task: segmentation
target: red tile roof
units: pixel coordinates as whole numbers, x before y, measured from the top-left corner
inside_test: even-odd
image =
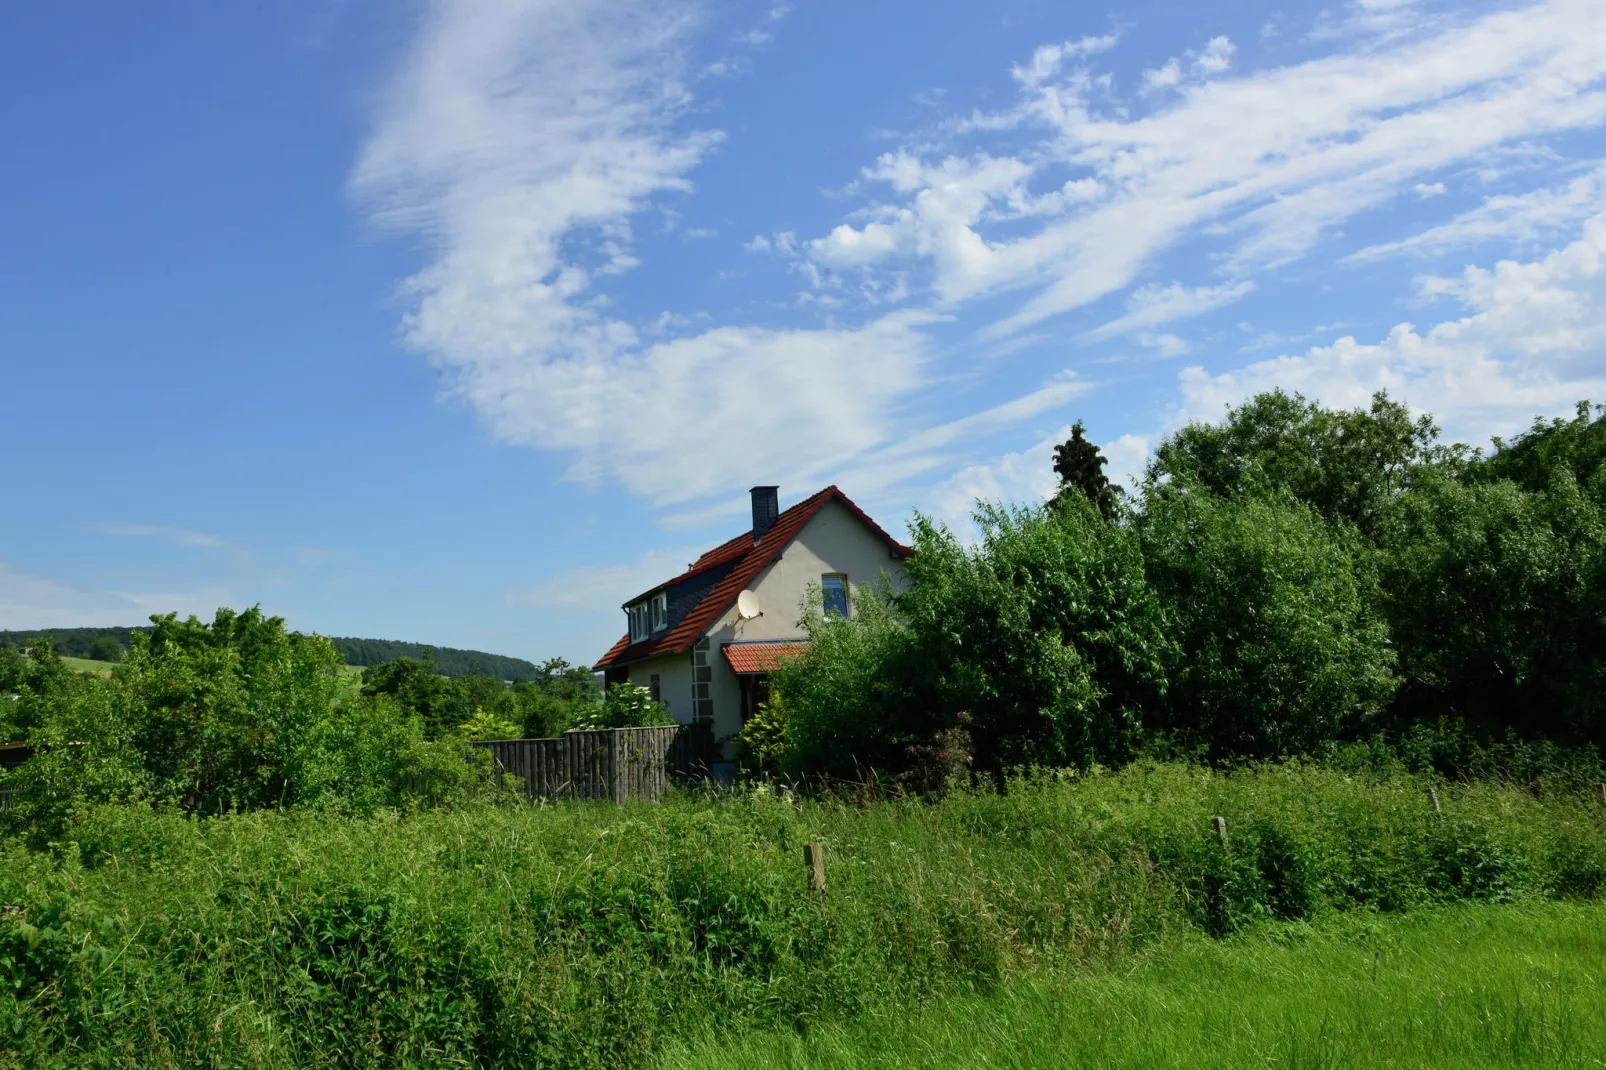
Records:
[[[654,656],[684,652],[735,600],[738,594],[749,586],[762,570],[784,550],[813,516],[830,501],[837,501],[852,512],[892,549],[907,558],[913,552],[890,536],[833,484],[782,512],[756,545],[753,541],[751,529],[710,550],[691,565],[686,572],[644,593],[644,595],[731,561],[738,563],[676,626],[665,633],[631,644],[627,632],[592,667],[597,670],[622,665]]]
[[[769,642],[746,642],[723,645],[723,655],[737,674],[769,673],[776,670],[782,658],[800,654],[809,648],[806,642],[773,641]]]

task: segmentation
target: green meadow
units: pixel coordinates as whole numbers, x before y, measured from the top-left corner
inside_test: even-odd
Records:
[[[659,1064],[666,1070],[722,1070],[761,1066],[794,1070],[935,1070],[954,1067],[1019,1070],[1049,1067],[1218,1068],[1598,1067],[1606,1063],[1606,907],[1598,903],[1462,904],[1403,917],[1368,914],[1332,918],[1316,924],[1273,924],[1218,942],[1191,933],[1139,958],[1092,969],[1049,972],[1009,983],[991,996],[939,999],[926,1006],[876,1013],[846,1024],[676,1045]]]
[[[1014,781],[1006,794],[957,792],[939,802],[796,798],[765,789],[678,796],[659,806],[480,804],[430,811],[263,810],[204,819],[127,803],[81,812],[50,846],[5,840],[1,857],[0,987],[0,1067],[714,1066],[1393,1065],[1587,1065],[1602,1052],[1598,894],[1606,884],[1606,824],[1599,799],[1582,792],[1488,781],[1456,784],[1400,773],[1363,774],[1290,762],[1221,772],[1177,763]],[[810,892],[801,855],[808,842],[825,847],[827,893]]]

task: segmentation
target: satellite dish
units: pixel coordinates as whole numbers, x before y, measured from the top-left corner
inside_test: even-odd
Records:
[[[737,608],[739,616],[742,620],[749,620],[762,615],[756,595],[751,590],[742,590],[737,597]]]

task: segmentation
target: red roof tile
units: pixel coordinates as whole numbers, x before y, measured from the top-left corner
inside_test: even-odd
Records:
[[[708,551],[683,574],[650,589],[648,593],[734,560],[737,564],[675,628],[632,645],[627,632],[592,667],[598,670],[661,655],[683,653],[735,600],[770,562],[779,556],[813,516],[828,502],[835,500],[845,506],[894,550],[906,558],[913,552],[890,536],[833,484],[782,512],[755,546],[750,530]]]
[[[747,642],[727,644],[722,647],[724,656],[737,674],[768,673],[776,670],[782,658],[798,655],[808,649],[807,642],[774,641],[770,642]]]

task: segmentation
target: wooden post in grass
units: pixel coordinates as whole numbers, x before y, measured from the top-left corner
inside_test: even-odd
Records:
[[[1214,821],[1215,829],[1218,835],[1223,849],[1227,849],[1228,845],[1228,839],[1227,822],[1224,816],[1215,816]]]
[[[824,896],[827,891],[823,847],[821,843],[807,843],[804,847],[804,858],[809,871],[809,890],[820,894]]]
[[[1433,807],[1436,814],[1441,814],[1442,810],[1439,797],[1434,786],[1430,785],[1428,790]]]

